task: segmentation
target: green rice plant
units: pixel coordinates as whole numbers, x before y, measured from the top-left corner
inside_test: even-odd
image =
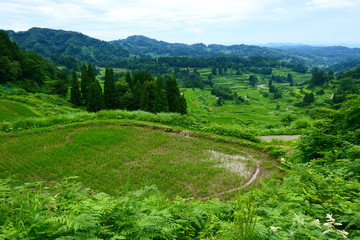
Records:
[[[165,132],[161,129],[151,128],[137,124],[135,128],[130,122],[91,122],[83,124],[78,123],[66,126],[60,125],[64,122],[68,122],[69,118],[55,118],[52,122],[47,118],[19,122],[14,126],[18,128],[38,128],[39,130],[18,134],[14,137],[10,135],[1,136],[0,150],[2,154],[2,160],[0,164],[0,177],[15,176],[23,181],[28,181],[33,178],[38,179],[56,180],[63,177],[76,175],[81,177],[85,183],[95,189],[114,194],[118,193],[124,184],[136,189],[148,185],[155,185],[163,192],[169,196],[196,196],[215,195],[228,189],[235,188],[246,180],[241,174],[236,174],[223,167],[215,167],[216,162],[206,161],[211,155],[210,151],[217,151],[229,154],[251,156],[255,154],[252,149],[236,144],[232,141],[215,141],[210,137],[199,137],[178,131]],[[39,129],[39,127],[56,124],[60,126],[56,128]],[[248,166],[251,170],[255,165]]]

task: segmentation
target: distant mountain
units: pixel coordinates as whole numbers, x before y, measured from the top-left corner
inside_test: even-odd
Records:
[[[265,56],[277,59],[285,59],[289,57],[288,54],[280,52],[279,51],[263,47],[248,45],[235,45],[229,46],[213,44],[207,46],[207,45],[200,43],[191,45],[180,43],[170,43],[153,39],[139,35],[131,36],[125,39],[121,40],[112,41],[115,45],[119,45],[127,49],[132,54],[139,56],[143,55],[156,56],[177,56],[200,57],[230,56],[239,56],[243,57],[258,56]]]
[[[89,37],[81,33],[69,31],[48,29],[46,28],[32,28],[27,31],[20,32],[8,31],[7,32],[10,38],[16,42],[21,49],[32,50],[46,57],[50,57],[58,54],[71,56],[85,62],[90,62],[98,64],[115,60],[120,57],[129,57],[129,52],[121,46],[112,44],[108,42]]]
[[[56,55],[69,56],[84,62],[92,62],[98,65],[104,65],[122,58],[132,56],[149,56],[153,57],[162,56],[214,57],[219,56],[237,56],[241,57],[262,56],[273,58],[280,60],[290,60],[294,63],[313,65],[322,65],[328,67],[337,63],[360,58],[360,48],[350,48],[337,46],[331,47],[319,47],[297,44],[272,45],[272,48],[244,44],[227,46],[216,44],[207,45],[200,43],[191,45],[180,43],[170,43],[149,38],[141,35],[131,36],[125,39],[107,42],[92,38],[81,33],[76,32],[43,28],[32,28],[27,31],[21,32],[7,31],[11,39],[15,41],[21,49],[29,49],[48,57],[53,57]],[[61,61],[73,61],[73,59],[66,59]]]
[[[311,45],[307,45],[298,43],[267,43],[269,44],[264,44],[258,45],[264,47],[273,48],[277,49],[278,48],[282,49],[293,48],[297,48],[310,46]]]
[[[342,62],[355,59],[360,58],[360,48],[351,48],[340,46],[331,46],[327,47],[311,46],[304,45],[302,46],[277,48],[277,50],[287,54],[296,56],[300,57],[310,64],[315,65],[319,65],[330,66]]]

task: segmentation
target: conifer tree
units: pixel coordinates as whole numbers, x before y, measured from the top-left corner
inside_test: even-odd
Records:
[[[72,104],[76,106],[80,106],[81,104],[81,95],[79,85],[79,83],[76,72],[73,69],[72,74],[71,84],[70,93],[70,100]]]
[[[132,77],[129,71],[127,71],[125,75],[125,79],[128,84],[128,86],[129,86],[131,90],[133,90],[134,84]]]
[[[161,75],[158,75],[155,84],[155,97],[154,108],[154,112],[158,113],[161,112],[167,112],[169,111],[168,104],[167,96],[164,83],[162,78]]]
[[[183,115],[187,114],[187,105],[186,100],[184,94],[181,94],[180,100],[179,113],[183,114]]]
[[[98,80],[94,80],[89,86],[88,98],[87,105],[87,110],[90,112],[97,112],[103,109],[105,105],[103,96],[102,89]]]
[[[155,85],[154,81],[145,81],[143,85],[140,101],[140,109],[149,112],[154,112],[155,94]]]
[[[81,80],[81,90],[82,102],[86,107],[88,98],[88,93],[90,81],[88,74],[87,66],[84,64],[82,65]]]
[[[134,100],[132,92],[127,81],[126,82],[126,78],[122,77],[115,85],[116,86],[117,98],[117,105],[119,109],[128,109],[128,110],[132,109],[132,105]]]
[[[117,97],[118,99],[117,92],[115,86],[115,82],[113,69],[111,68],[107,68],[107,66],[105,70],[104,85],[104,96],[105,108],[108,109],[115,109],[118,107],[117,104]]]
[[[137,80],[134,85],[132,93],[133,93],[133,103],[131,107],[132,110],[136,110],[140,109],[140,100],[142,92],[142,83],[141,85],[140,80]]]
[[[87,69],[87,74],[89,79],[91,83],[95,81],[96,79],[94,71],[94,69],[91,63],[89,63]]]
[[[169,111],[172,112],[180,112],[180,109],[182,108],[179,107],[181,103],[180,102],[180,93],[176,80],[174,76],[170,75],[167,80],[165,86],[165,87],[167,94],[168,103]]]

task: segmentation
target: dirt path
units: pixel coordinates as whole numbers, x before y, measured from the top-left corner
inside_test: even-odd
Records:
[[[273,139],[284,140],[294,140],[298,139],[301,135],[270,135],[266,136],[260,136],[259,138],[265,141],[269,142]]]

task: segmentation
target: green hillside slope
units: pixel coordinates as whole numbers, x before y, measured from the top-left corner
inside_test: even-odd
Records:
[[[18,44],[21,49],[32,50],[46,57],[59,54],[64,55],[71,56],[85,62],[92,62],[98,64],[114,60],[121,57],[126,57],[130,54],[124,48],[110,43],[86,36],[86,35],[76,32],[43,28],[32,28],[27,31],[21,32],[8,31],[9,36]]]

